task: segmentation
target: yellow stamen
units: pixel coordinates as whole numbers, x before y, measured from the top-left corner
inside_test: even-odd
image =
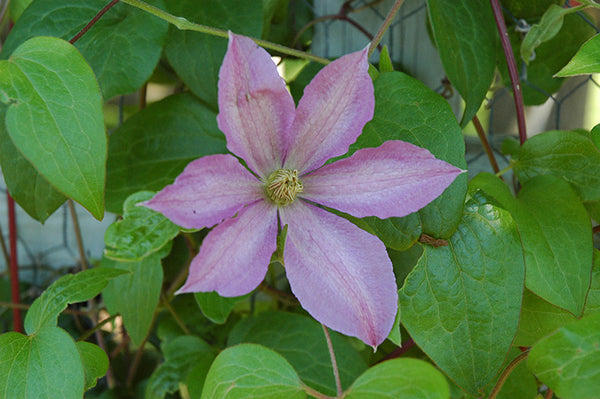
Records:
[[[279,169],[272,173],[267,180],[266,187],[266,192],[269,198],[278,205],[283,206],[291,204],[296,198],[297,194],[303,191],[303,186],[298,177],[298,171],[289,169]]]

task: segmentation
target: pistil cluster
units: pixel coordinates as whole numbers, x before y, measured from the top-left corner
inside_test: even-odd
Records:
[[[298,194],[302,192],[304,188],[298,176],[298,170],[284,169],[278,169],[269,176],[266,185],[266,191],[269,198],[279,206],[285,206],[291,204],[296,198]]]

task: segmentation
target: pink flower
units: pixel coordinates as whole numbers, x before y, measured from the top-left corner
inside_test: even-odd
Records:
[[[371,346],[378,346],[389,334],[397,311],[397,288],[391,262],[381,241],[348,221],[323,209],[320,204],[358,217],[375,216],[381,218],[400,217],[419,210],[440,195],[462,170],[433,157],[427,150],[402,141],[389,141],[377,148],[362,148],[350,157],[325,165],[328,159],[345,154],[374,114],[373,84],[368,74],[367,50],[346,55],[323,68],[306,88],[297,108],[268,53],[248,38],[230,33],[229,45],[219,75],[219,106],[218,125],[226,136],[228,149],[247,164],[247,168],[232,155],[211,155],[191,162],[177,179],[144,205],[161,213],[184,228],[216,227],[206,236],[198,255],[192,262],[188,279],[178,293],[215,291],[224,296],[238,296],[253,291],[263,279],[276,246],[278,227],[288,226],[284,255],[286,273],[292,290],[304,308],[317,320],[335,330],[359,338]]]

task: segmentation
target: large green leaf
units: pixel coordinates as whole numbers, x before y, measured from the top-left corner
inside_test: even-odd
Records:
[[[220,353],[213,363],[207,376],[202,395],[202,399],[252,399],[256,398],[267,399],[277,399],[284,398],[288,399],[305,398],[306,396],[302,388],[300,379],[292,367],[282,356],[260,345],[248,344],[243,344],[227,349]]]
[[[444,247],[425,246],[424,252],[416,267],[408,276],[403,287],[399,292],[403,324],[417,344],[448,376],[469,393],[475,395],[493,379],[504,361],[518,326],[524,277],[524,264],[517,229],[509,213],[496,205],[495,201],[473,186],[465,204],[463,219],[456,232],[448,241],[449,245]]]
[[[116,4],[81,37],[75,44],[95,72],[103,94],[106,99],[134,91],[143,85],[150,77],[159,59],[168,27],[166,22],[127,4]],[[11,31],[0,54],[0,58],[6,58],[22,43],[33,36],[52,36],[70,40],[108,3],[104,0],[36,0],[23,13]],[[147,2],[158,7],[164,7],[162,0],[147,0]]]
[[[188,92],[169,97],[148,107],[131,117],[118,129],[110,137],[107,171],[106,206],[109,211],[121,214],[123,202],[129,195],[142,190],[159,190],[173,181],[189,162],[204,155],[226,152],[226,143],[224,135],[219,131],[216,121],[216,113],[209,109]]]
[[[227,46],[227,40],[202,33],[189,31],[182,31],[171,25],[165,47],[165,54],[178,75],[196,95],[217,110],[217,88],[218,74]],[[175,15],[184,16],[190,21],[215,27],[230,30],[235,33],[258,38],[262,35],[263,23],[262,0],[166,0],[168,10]]]
[[[600,314],[594,314],[573,322],[561,328],[554,334],[540,341],[532,348],[528,358],[528,368],[560,398],[596,399],[600,390]]]
[[[65,275],[56,281],[46,289],[41,296],[38,297],[27,312],[24,323],[25,329],[28,334],[34,334],[42,328],[50,326],[56,326],[58,315],[66,308],[68,304],[86,301],[94,297],[108,284],[109,280],[113,279],[121,275],[126,272],[119,270],[108,270],[100,268],[92,268],[76,274],[69,274]]]
[[[600,73],[600,35],[597,34],[585,43],[582,46],[569,63],[556,74],[556,76],[564,77],[583,74]]]
[[[495,22],[490,4],[479,0],[427,0],[430,20],[433,33],[444,69],[449,79],[464,99],[466,104],[461,126],[465,126],[475,115],[482,103],[492,82],[496,66],[495,60],[497,39]]]
[[[430,364],[421,360],[408,358],[390,360],[376,365],[370,368],[355,381],[343,397],[349,399],[358,399],[385,398],[394,399],[398,398],[407,399],[447,399],[450,395],[448,384],[443,374]]]
[[[104,212],[104,194],[106,150],[106,137],[104,126],[101,95],[92,70],[78,51],[71,45],[63,40],[47,37],[37,37],[25,42],[15,50],[8,61],[0,61],[0,94],[10,105],[6,113],[6,126],[10,137],[17,148],[58,191],[80,203],[98,219],[102,219]]]
[[[532,178],[539,175],[553,175],[563,178],[570,183],[583,201],[592,201],[600,199],[600,151],[589,138],[576,132],[555,130],[546,132],[533,136],[524,143],[514,165],[514,171],[521,182],[525,183]]]
[[[188,374],[197,363],[202,363],[205,358],[213,359],[215,355],[211,346],[201,339],[195,336],[180,336],[174,339],[164,342],[161,347],[165,360],[153,373],[148,382],[146,389],[146,399],[163,399],[167,393],[175,393],[179,388],[180,384],[185,383]]]
[[[583,206],[571,188],[565,181],[550,175],[536,177],[526,182],[520,192],[517,201],[513,198],[507,186],[496,177],[489,174],[480,174],[473,179],[484,191],[499,201],[513,216],[518,227],[521,238],[527,272],[526,281],[527,288],[550,303],[563,308],[576,315],[581,314],[590,282],[590,273],[592,266],[592,241],[590,220]]]
[[[84,391],[84,369],[79,352],[72,338],[63,330],[57,327],[44,327],[31,336],[27,336],[14,332],[7,333],[0,336],[0,398],[7,399],[53,399],[57,398],[72,399],[82,399]]]
[[[149,255],[158,251],[170,242],[179,232],[180,228],[160,213],[143,206],[137,206],[138,203],[149,200],[154,196],[154,192],[143,191],[133,194],[127,198],[124,204],[124,214],[122,220],[117,221],[108,227],[105,234],[105,241],[106,247],[104,253],[106,257],[116,260],[129,261],[137,261]]]
[[[350,147],[350,153],[364,147],[376,147],[389,140],[403,140],[427,149],[438,158],[461,168],[466,168],[464,140],[451,108],[445,100],[415,79],[399,72],[382,73],[375,82],[375,111],[373,119],[365,127],[357,142]],[[374,231],[384,233],[378,236],[393,248],[404,249],[413,244],[421,231],[437,238],[446,238],[452,235],[460,221],[467,182],[467,174],[462,174],[448,187],[440,197],[418,212],[421,223],[421,229],[411,215],[407,216],[408,221],[399,221],[394,217],[385,222],[375,218],[366,218],[362,220]],[[399,239],[399,234],[403,235],[407,239]]]
[[[322,326],[314,320],[302,315],[280,312],[265,312],[257,316],[246,319],[236,325],[229,338],[228,345],[233,345],[244,342],[263,345],[278,352],[291,364],[305,383],[321,392],[332,395],[336,394],[336,388],[331,363]],[[366,365],[355,350],[337,333],[333,332],[331,334],[342,386],[347,387],[366,369]]]
[[[84,389],[87,390],[96,386],[97,380],[105,375],[108,369],[109,361],[107,354],[98,346],[88,342],[80,341],[76,343],[84,367],[85,383]]]
[[[21,207],[33,218],[43,223],[58,207],[66,201],[66,197],[58,191],[51,185],[47,181],[20,152],[15,146],[10,137],[6,128],[5,121],[7,106],[0,104],[0,164],[5,182],[10,194]]]
[[[113,261],[107,258],[103,258],[102,263],[103,268],[129,271],[130,273],[115,278],[105,288],[102,293],[108,311],[112,314],[120,313],[129,335],[135,345],[140,345],[147,335],[152,323],[155,310],[159,300],[163,277],[163,271],[159,256],[155,253],[135,262],[121,262]]]
[[[590,282],[593,252],[591,225],[587,212],[569,185],[564,181],[553,176],[538,176],[524,184],[518,196],[519,205],[516,209],[515,218],[521,234],[527,269],[526,284],[529,289],[551,303],[566,309],[578,317],[582,312]]]

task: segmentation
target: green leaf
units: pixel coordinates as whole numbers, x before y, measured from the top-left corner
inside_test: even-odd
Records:
[[[10,1],[9,5],[10,15],[13,22],[16,22],[20,17],[24,10],[31,4],[33,0],[12,0],[14,1]]]
[[[203,390],[205,381],[213,361],[216,355],[211,355],[202,357],[189,371],[187,376],[186,383],[187,388],[190,398],[200,398]]]
[[[217,110],[217,88],[218,74],[227,46],[227,40],[202,33],[180,30],[171,25],[165,45],[165,54],[179,77],[183,80],[193,93]],[[166,0],[168,11],[175,15],[184,16],[189,20],[197,23],[228,30],[251,37],[260,38],[263,28],[263,21],[262,0],[205,0],[201,1],[191,0]]]
[[[123,203],[128,196],[138,191],[147,190],[156,191],[171,183],[190,161],[205,155],[226,152],[226,143],[224,135],[219,131],[216,121],[216,113],[210,110],[194,96],[187,92],[169,97],[148,107],[131,117],[111,135],[107,165],[106,208],[111,212],[122,213]]]
[[[94,74],[80,53],[71,45],[63,40],[47,37],[37,37],[25,42],[15,50],[8,61],[0,61],[0,91],[10,98],[11,103],[6,113],[6,124],[9,135],[17,148],[58,191],[80,203],[98,219],[102,219],[104,212],[104,203],[103,199],[107,140],[103,122],[102,101]]]
[[[394,71],[393,65],[391,60],[387,46],[383,46],[382,50],[380,54],[379,65],[379,71],[383,73],[384,72],[390,72]]]
[[[195,293],[194,296],[203,314],[214,323],[221,324],[225,323],[229,315],[237,303],[247,298],[250,294],[236,297],[223,297],[214,291],[212,292],[203,292]]]
[[[125,273],[124,271],[112,270],[108,270],[100,268],[93,268],[74,274],[68,274],[63,276],[47,288],[42,295],[35,300],[30,308],[27,312],[24,323],[26,332],[31,335],[35,333],[44,327],[52,326],[56,326],[58,315],[66,308],[68,304],[86,301],[96,296],[108,283],[112,279]]]
[[[527,347],[532,346],[540,339],[548,335],[567,323],[575,320],[575,317],[570,313],[545,301],[528,290],[525,289],[521,314],[521,320],[518,332],[515,338],[514,345]]]
[[[356,380],[343,397],[349,399],[393,398],[412,399],[448,399],[450,394],[449,387],[443,374],[430,364],[422,360],[409,358],[398,358],[378,364],[370,368]]]
[[[418,81],[400,72],[383,73],[375,82],[375,111],[373,119],[366,125],[356,143],[350,147],[350,154],[361,148],[378,146],[389,140],[403,140],[427,149],[438,158],[464,169],[466,165],[464,156],[465,150],[462,132],[450,107],[445,100]],[[440,197],[418,212],[421,223],[422,231],[436,238],[447,238],[452,235],[460,221],[467,184],[467,174],[462,174],[450,185]],[[379,236],[386,244],[393,243],[392,248],[406,248],[413,244],[420,231],[415,229],[416,220],[400,221],[396,218],[392,218],[387,221],[380,221],[374,218],[366,218],[366,222],[376,231],[386,231],[390,233]],[[392,229],[389,223],[398,226],[405,224],[410,228]],[[400,230],[408,239],[400,241],[397,236]]]
[[[120,313],[129,335],[134,344],[140,345],[147,335],[152,324],[154,313],[159,300],[163,277],[163,271],[159,256],[155,253],[135,262],[119,262],[103,258],[102,263],[103,268],[129,271],[130,273],[120,276],[112,280],[102,292],[107,309],[112,314]]]
[[[228,348],[219,354],[213,363],[206,379],[202,396],[203,399],[222,399],[226,398],[237,399],[251,398],[272,399],[284,398],[289,399],[302,398],[306,397],[301,385],[300,379],[292,367],[282,356],[262,346],[250,344],[243,344]]]
[[[308,385],[326,394],[335,395],[336,389],[331,362],[322,326],[313,319],[301,315],[282,312],[264,312],[257,316],[245,319],[234,327],[229,337],[228,345],[232,346],[243,342],[260,344],[276,351],[284,357],[294,368],[302,380]],[[338,333],[330,332],[336,356],[342,387],[348,387],[366,369],[366,365],[355,350],[338,334]]]
[[[396,314],[393,326],[387,338],[389,340],[395,344],[396,345],[400,347],[402,346],[402,342],[401,327],[400,328],[401,320],[401,315],[399,310]]]
[[[97,385],[97,380],[105,375],[108,369],[109,361],[107,354],[98,346],[84,341],[78,341],[76,344],[84,366],[85,384],[84,391],[92,388]]]
[[[558,72],[555,76],[564,77],[585,74],[600,73],[600,35],[597,34],[583,44],[579,50],[567,65]]]
[[[20,152],[15,146],[8,134],[5,123],[5,118],[8,107],[4,105],[0,104],[0,165],[2,168],[2,173],[10,194],[17,203],[33,218],[43,223],[56,209],[66,201],[66,197],[59,192],[51,185],[47,181]]]
[[[104,252],[105,256],[114,260],[129,261],[137,261],[161,249],[179,233],[179,227],[173,223],[163,215],[144,206],[136,206],[143,201],[150,200],[156,193],[145,191],[130,195],[125,201],[123,219],[116,222],[109,226],[105,234],[105,241],[106,247]]]
[[[132,92],[141,87],[150,77],[159,59],[169,24],[148,13],[126,4],[116,4],[91,27],[75,44],[94,71],[105,99]],[[18,45],[35,36],[52,36],[70,40],[108,3],[104,0],[37,0],[26,9],[13,28],[3,47],[0,58],[7,58]],[[146,0],[151,4],[160,8],[164,8],[163,0]]]
[[[572,314],[543,300],[528,290],[524,293],[519,329],[512,345],[519,346],[533,346],[537,341],[553,332],[568,323],[577,320]],[[594,250],[594,266],[592,270],[592,279],[585,306],[584,315],[590,315],[600,312],[600,258],[598,250]]]
[[[524,183],[538,175],[552,175],[561,177],[571,184],[583,201],[592,201],[600,199],[600,152],[590,139],[574,132],[553,130],[533,136],[524,143],[514,165],[514,170],[520,181]]]
[[[449,79],[461,95],[466,104],[461,123],[463,127],[473,118],[480,107],[492,82],[496,66],[496,44],[497,40],[495,23],[491,6],[478,0],[427,0],[430,21],[433,33],[444,69]]]
[[[537,295],[549,302],[565,309],[576,315],[581,314],[590,282],[590,271],[592,267],[592,246],[591,225],[585,209],[569,185],[564,181],[553,176],[539,176],[526,182],[519,193],[518,200],[513,199],[507,186],[496,177],[489,174],[480,174],[473,179],[487,193],[499,201],[512,215],[519,229],[527,269],[526,286]]]
[[[554,334],[538,342],[531,350],[528,357],[528,366],[533,373],[554,392],[558,397],[584,399],[596,399],[600,390],[600,313],[591,316],[587,316],[563,327]]]
[[[520,205],[515,215],[522,239],[527,269],[526,286],[536,294],[551,303],[565,309],[578,316],[582,313],[588,288],[590,283],[590,273],[592,266],[592,243],[591,224],[585,209],[569,185],[562,180],[552,176],[539,176],[524,184],[518,196]]]
[[[416,267],[409,275],[399,293],[403,324],[417,344],[448,376],[469,393],[475,395],[493,379],[505,359],[518,326],[524,277],[524,266],[517,228],[509,213],[496,205],[496,201],[473,185],[465,205],[462,221],[454,235],[448,241],[450,245],[443,247],[425,246],[424,252]]]
[[[84,391],[84,368],[76,345],[71,337],[62,329],[55,327],[44,327],[31,336],[27,336],[13,332],[0,335],[0,397],[8,399],[53,399],[57,398],[72,399],[82,399]]]
[[[523,80],[521,86],[525,105],[539,105],[547,101],[549,96],[559,90],[566,79],[553,77],[556,73],[568,63],[583,43],[595,33],[594,28],[586,23],[583,23],[580,15],[570,14],[564,17],[562,29],[552,39],[539,45],[535,52],[536,56],[526,67],[526,71],[523,70],[525,63],[518,63],[520,77],[526,72],[527,78]],[[510,86],[508,73],[504,54],[498,45],[499,68],[506,86]],[[513,31],[509,33],[516,59],[519,59],[520,33]]]
[[[578,11],[580,8],[575,7],[571,8],[566,8],[553,4],[546,11],[538,24],[534,24],[524,38],[520,50],[522,59],[525,63],[529,63],[536,48],[540,45],[556,36],[562,27],[565,15]]]
[[[167,393],[173,393],[177,391],[181,383],[185,383],[188,373],[197,363],[203,363],[204,358],[214,359],[214,351],[206,342],[199,338],[194,336],[180,336],[174,339],[164,342],[161,347],[165,360],[153,373],[150,378],[146,387],[146,399],[161,399],[165,397]]]
[[[418,213],[413,213],[402,218],[394,217],[386,219],[380,219],[376,217],[367,217],[360,219],[343,213],[343,216],[361,228],[375,235],[381,239],[387,247],[399,251],[405,251],[414,245],[418,240],[422,233],[422,229],[421,220]],[[342,214],[340,212],[333,210],[334,213]]]

